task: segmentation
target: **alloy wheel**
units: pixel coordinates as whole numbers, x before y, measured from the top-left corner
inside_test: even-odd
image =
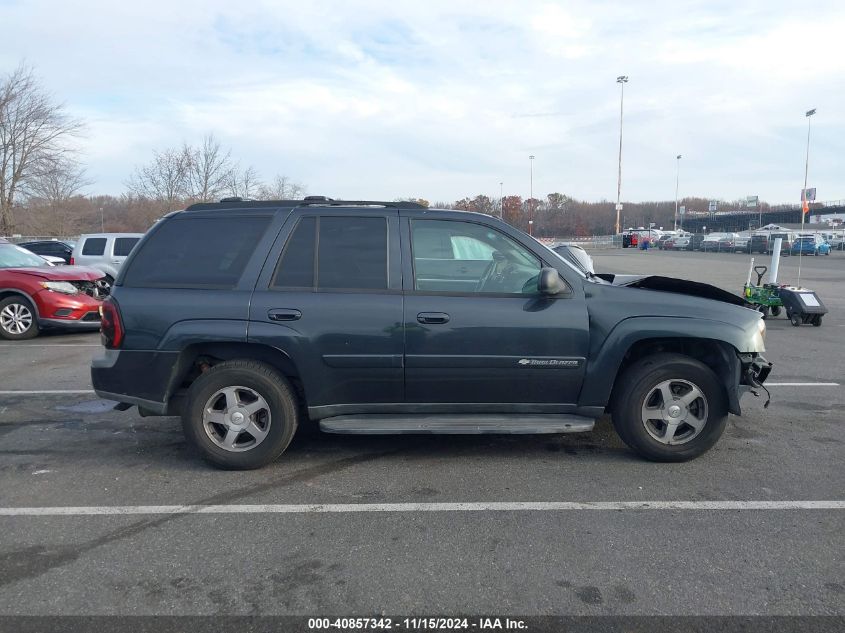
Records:
[[[0,327],[9,334],[16,335],[20,335],[25,333],[32,327],[33,321],[33,315],[29,308],[25,305],[18,303],[13,303],[5,306],[0,313]]]
[[[708,403],[703,391],[689,380],[674,379],[661,382],[651,389],[643,402],[641,413],[643,425],[650,436],[661,444],[674,445],[684,444],[692,440],[700,434],[708,420]]]
[[[265,398],[253,389],[242,386],[230,386],[216,391],[208,400],[203,410],[203,427],[208,437],[218,446],[228,451],[237,452],[251,450],[265,440],[270,430],[271,418],[270,408]]]

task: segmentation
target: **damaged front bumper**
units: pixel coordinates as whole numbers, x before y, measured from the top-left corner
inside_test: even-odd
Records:
[[[767,398],[763,408],[768,407],[770,400],[770,395],[768,390],[763,384],[768,377],[772,368],[772,364],[759,354],[739,354],[740,370],[740,380],[737,389],[737,401],[746,393],[751,392],[755,397],[759,397],[759,390],[765,391]]]

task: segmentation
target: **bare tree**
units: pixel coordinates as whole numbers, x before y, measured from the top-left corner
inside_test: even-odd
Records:
[[[193,199],[200,201],[211,201],[217,198],[219,194],[226,190],[230,183],[234,166],[231,159],[231,150],[223,150],[219,142],[214,137],[212,133],[203,137],[202,143],[197,149],[185,144],[182,149],[188,164],[188,180],[189,196]]]
[[[14,232],[14,222],[12,211],[16,195],[50,163],[70,159],[73,150],[67,145],[67,140],[81,132],[82,124],[65,113],[63,105],[55,103],[39,84],[31,68],[22,64],[10,74],[0,80],[0,234]]]
[[[189,195],[190,183],[190,157],[184,150],[168,149],[162,152],[155,152],[153,162],[137,168],[127,185],[131,192],[137,196],[162,202],[169,207],[173,207]]]
[[[258,196],[264,187],[261,182],[257,171],[252,166],[242,169],[238,166],[231,170],[228,184],[228,188],[231,195],[240,197],[245,199],[254,198]]]
[[[292,200],[299,199],[305,194],[305,187],[301,184],[292,182],[288,177],[277,174],[272,182],[261,187],[259,193],[258,198],[265,200]]]
[[[58,158],[46,158],[40,162],[33,175],[22,189],[29,198],[38,198],[56,207],[66,202],[86,186],[90,185],[94,182],[87,177],[85,169],[70,157],[63,156]]]

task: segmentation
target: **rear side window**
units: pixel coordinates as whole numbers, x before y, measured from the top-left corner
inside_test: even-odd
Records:
[[[322,217],[319,224],[319,248],[317,274],[317,288],[352,289],[387,289],[387,226],[385,218],[364,218]]]
[[[124,278],[123,285],[130,287],[156,287],[187,288],[196,287],[231,288],[238,282],[259,240],[267,228],[271,217],[237,217],[172,219],[164,222],[140,248],[133,258]]]
[[[82,252],[81,254],[85,256],[100,256],[104,254],[107,240],[106,238],[88,238],[83,245]]]
[[[273,284],[276,287],[303,288],[312,288],[314,284],[314,271],[316,240],[316,217],[306,217],[300,221],[287,243],[279,263]]]
[[[114,242],[113,253],[114,256],[128,256],[134,247],[141,238],[133,237],[129,238],[123,237],[125,238],[115,238]]]
[[[306,287],[324,289],[386,290],[388,285],[387,223],[385,218],[371,217],[303,217],[287,242],[279,262],[272,285],[277,288],[301,288]]]

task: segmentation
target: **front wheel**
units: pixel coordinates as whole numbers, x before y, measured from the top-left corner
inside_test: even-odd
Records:
[[[615,429],[625,443],[641,456],[653,461],[668,462],[686,461],[699,456],[711,448],[723,433],[727,419],[727,400],[725,390],[718,378],[710,368],[695,359],[677,354],[655,354],[634,364],[622,375],[614,397],[612,418]]]
[[[269,464],[280,456],[292,440],[298,424],[298,408],[294,390],[283,376],[271,366],[260,362],[243,360],[220,363],[202,374],[190,387],[182,421],[185,435],[207,461],[221,468],[240,470],[254,469]]]
[[[7,340],[24,340],[36,337],[40,332],[35,310],[29,300],[21,296],[14,295],[0,301],[0,337]]]

